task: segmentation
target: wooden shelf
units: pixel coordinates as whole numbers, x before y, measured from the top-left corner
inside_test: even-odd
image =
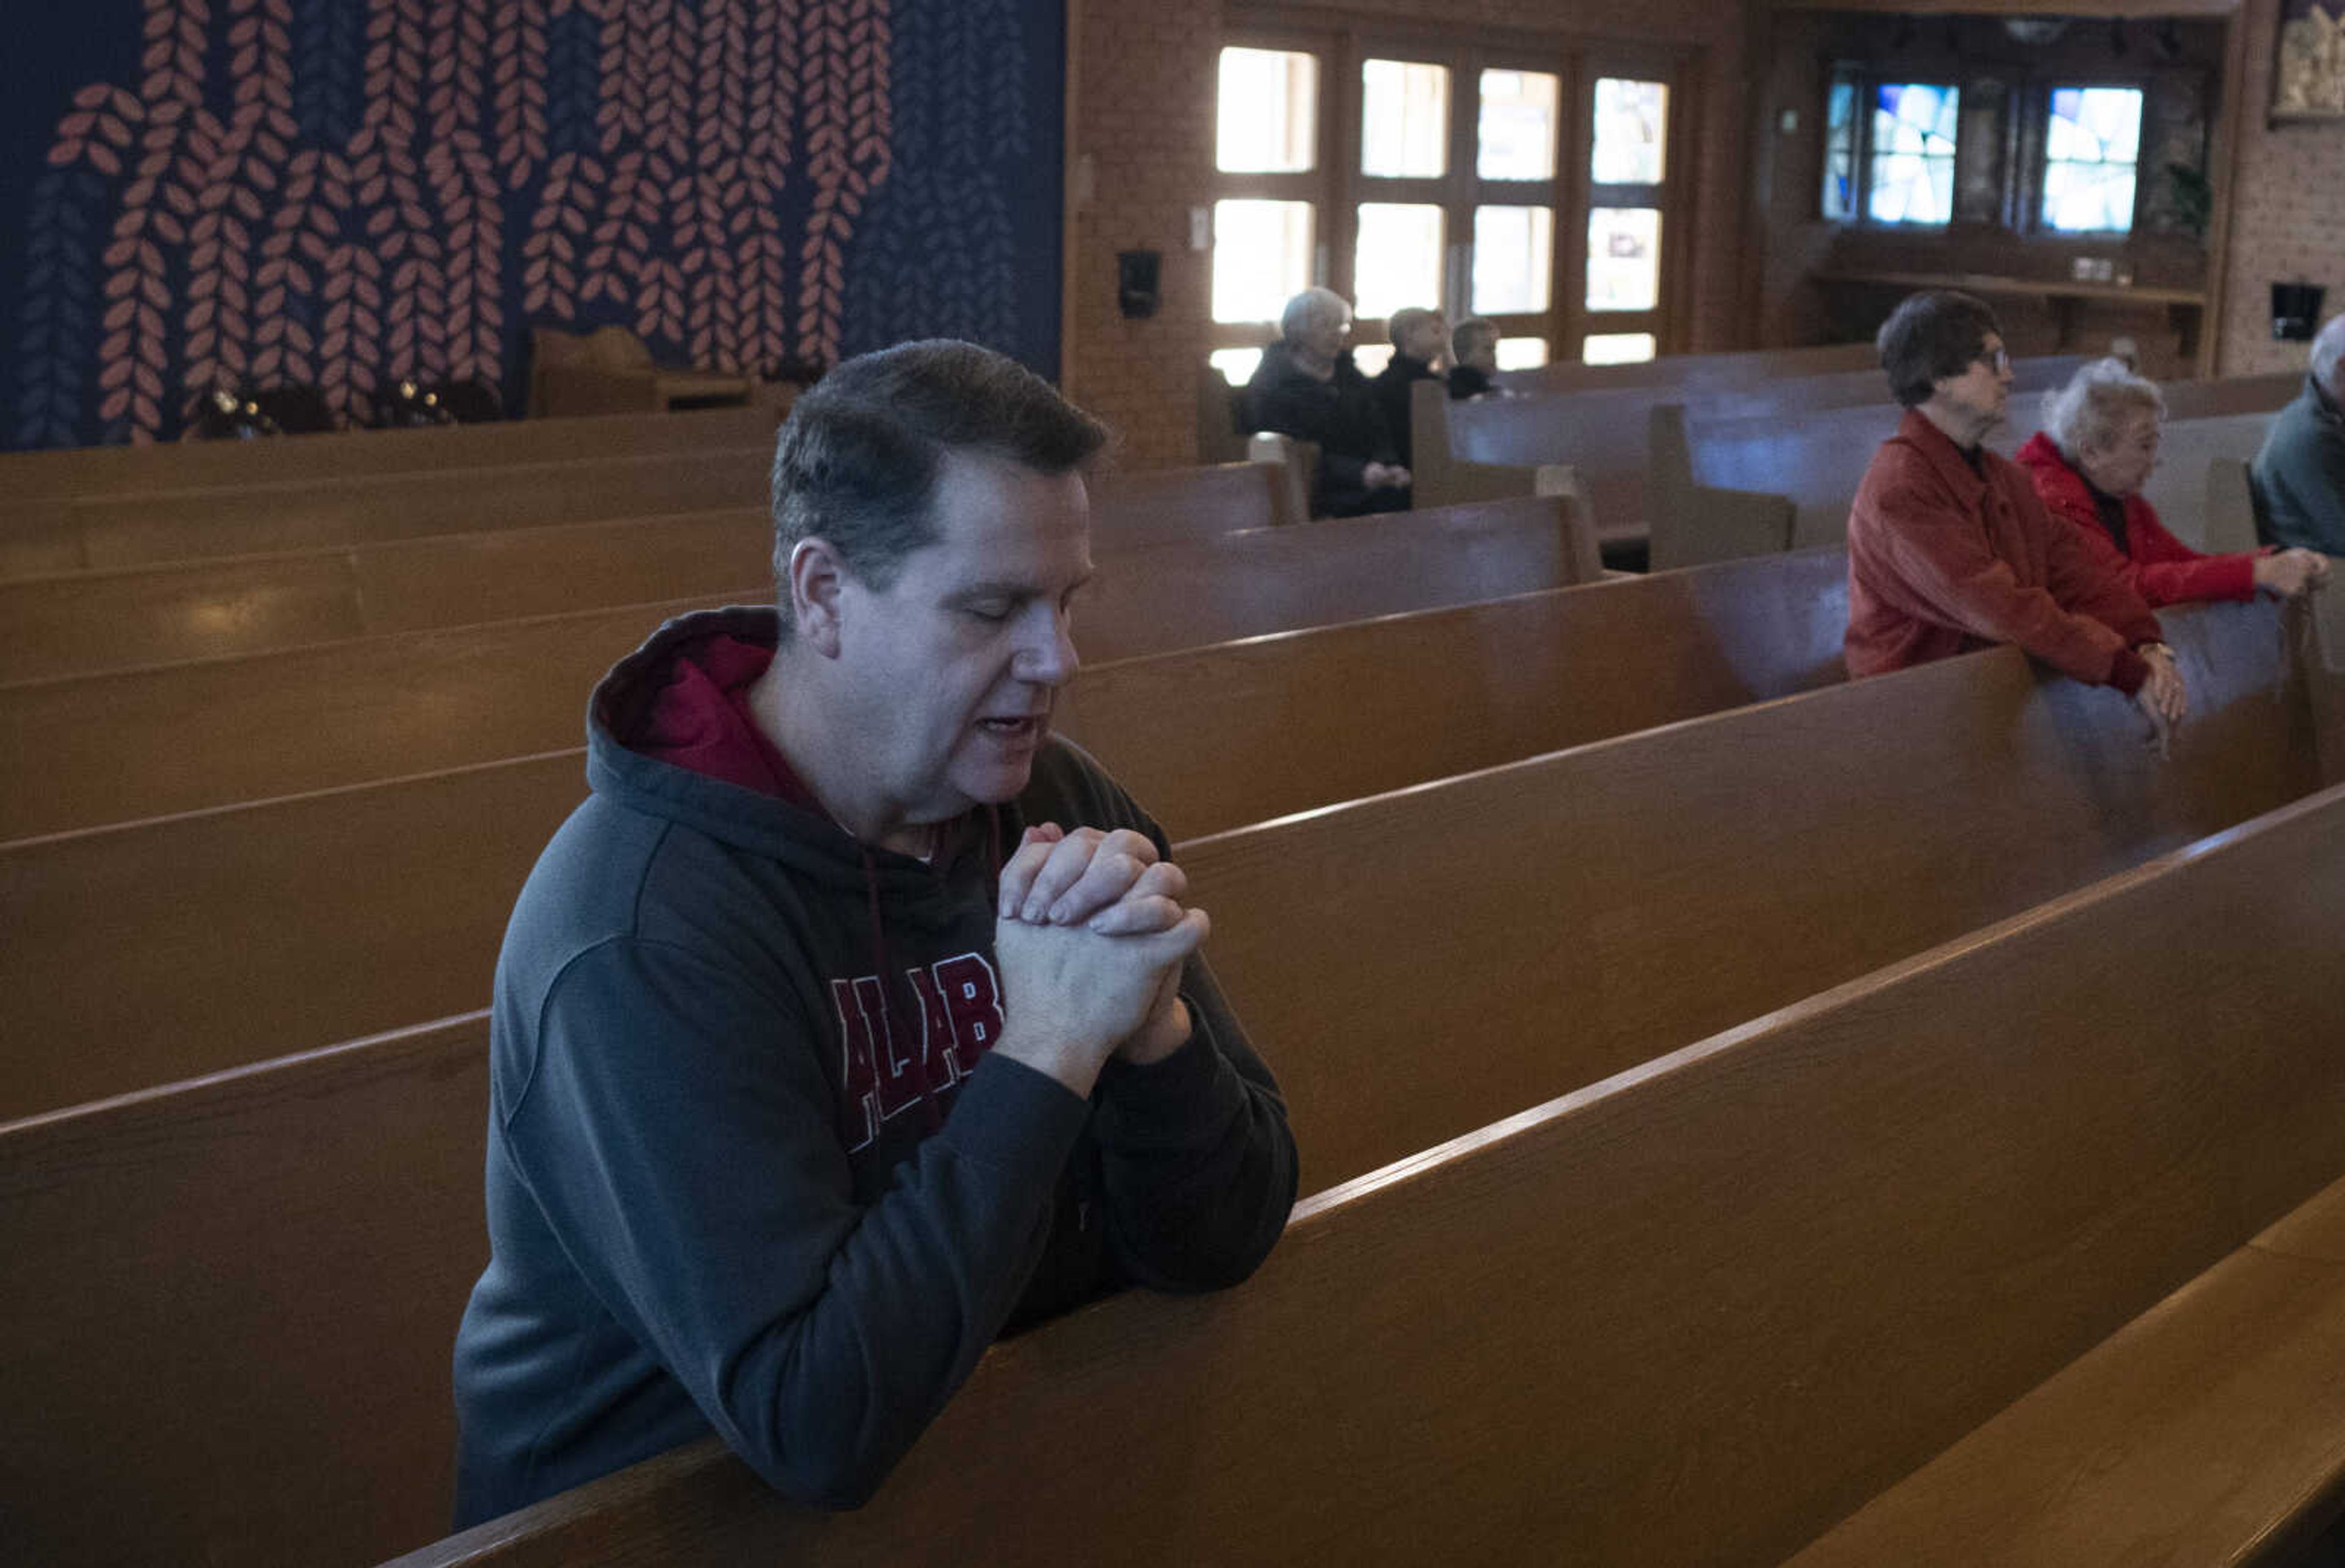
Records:
[[[1912,288],[1953,288],[1985,296],[2039,298],[2203,309],[2207,299],[2202,289],[2051,279],[2032,279],[1984,274],[1873,271],[1826,271],[1812,275],[1819,283],[1870,285]]]
[[[2076,342],[2078,311],[2089,302],[2164,309],[2185,362],[2198,358],[2208,297],[2203,289],[2054,279],[2031,279],[1999,275],[1835,269],[1810,274],[1810,280],[1817,285],[1895,288],[1906,289],[1951,288],[1984,297],[2037,298],[2048,301],[2056,325],[2059,348],[2066,350]]]

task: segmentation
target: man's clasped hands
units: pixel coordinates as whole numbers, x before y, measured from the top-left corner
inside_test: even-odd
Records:
[[[1029,827],[1000,874],[995,951],[1004,1006],[1003,1033],[994,1053],[1008,1056],[1086,1096],[1110,1057],[1144,1065],[1169,1057],[1189,1039],[1192,1020],[1178,993],[1181,966],[1211,930],[1205,912],[1185,905],[1187,877],[1144,835],[1129,830],[1063,829],[1048,824]]]

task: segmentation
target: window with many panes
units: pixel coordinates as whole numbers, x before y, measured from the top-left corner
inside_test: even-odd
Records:
[[[1666,82],[1599,76],[1593,85],[1584,306],[1587,319],[1580,357],[1586,363],[1613,363],[1652,358],[1658,345],[1656,328],[1662,301],[1663,193],[1669,172],[1666,148],[1670,91]]]
[[[1660,76],[1605,75],[1588,60],[1468,46],[1386,46],[1345,35],[1282,48],[1267,35],[1224,49],[1220,71],[1219,188],[1214,216],[1213,359],[1236,382],[1246,379],[1290,295],[1320,281],[1355,302],[1356,361],[1371,374],[1389,354],[1382,320],[1405,306],[1439,308],[1454,321],[1480,315],[1498,325],[1500,368],[1536,367],[1556,350],[1599,363],[1652,357],[1667,339],[1663,254],[1670,157],[1670,83]]]
[[[2128,233],[2133,226],[2144,96],[2137,87],[2062,86],[2051,87],[2047,100],[2040,218],[2045,228],[2064,233]]]
[[[1221,52],[1215,155],[1222,193],[1214,204],[1211,308],[1216,346],[1209,358],[1236,385],[1250,379],[1263,344],[1270,340],[1285,301],[1315,280],[1326,181],[1320,157],[1322,57],[1308,50],[1232,46]]]
[[[1826,102],[1823,170],[1819,208],[1825,218],[1842,221],[1856,219],[1889,226],[1943,227],[1953,217],[1960,91],[1944,84],[1875,81],[1845,71],[1832,78]]]

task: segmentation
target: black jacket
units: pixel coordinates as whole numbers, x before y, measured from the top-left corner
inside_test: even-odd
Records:
[[[1322,382],[1294,364],[1284,341],[1268,347],[1246,389],[1245,410],[1251,430],[1275,431],[1314,443],[1321,451],[1312,501],[1313,516],[1343,516],[1407,508],[1406,489],[1368,489],[1363,472],[1369,462],[1396,464],[1401,461],[1368,382],[1358,371],[1348,350],[1337,357],[1333,379]]]
[[[1409,357],[1396,350],[1384,369],[1370,384],[1394,447],[1403,465],[1414,468],[1411,415],[1412,389],[1416,381],[1443,379],[1426,361]]]
[[[1295,1189],[1295,1152],[1275,1086],[1197,956],[1182,973],[1194,1034],[1174,1055],[1149,1067],[1111,1061],[1090,1100],[990,1049],[1002,1013],[992,962],[996,854],[1031,820],[1162,833],[1085,754],[1052,739],[1018,801],[953,823],[931,865],[860,844],[818,814],[634,750],[647,707],[714,637],[772,645],[775,612],[736,607],[674,622],[605,678],[589,715],[588,798],[556,834],[521,894],[495,973],[486,1189],[492,1259],[463,1318],[455,1350],[460,1526],[472,1524],[715,1431],[770,1484],[801,1502],[851,1506],[868,1495],[1003,1330],[1130,1282],[1185,1290],[1230,1283],[1251,1271],[1280,1233]]]

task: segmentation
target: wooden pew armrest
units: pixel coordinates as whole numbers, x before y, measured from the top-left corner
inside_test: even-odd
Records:
[[[1686,499],[1680,513],[1655,526],[1651,568],[1660,571],[1785,552],[1792,548],[1797,510],[1789,498],[1771,493],[1695,485]]]
[[[1453,458],[1444,464],[1419,471],[1415,504],[1419,510],[1483,501],[1504,500],[1547,492],[1537,488],[1541,470],[1559,465],[1529,466],[1485,463]]]

